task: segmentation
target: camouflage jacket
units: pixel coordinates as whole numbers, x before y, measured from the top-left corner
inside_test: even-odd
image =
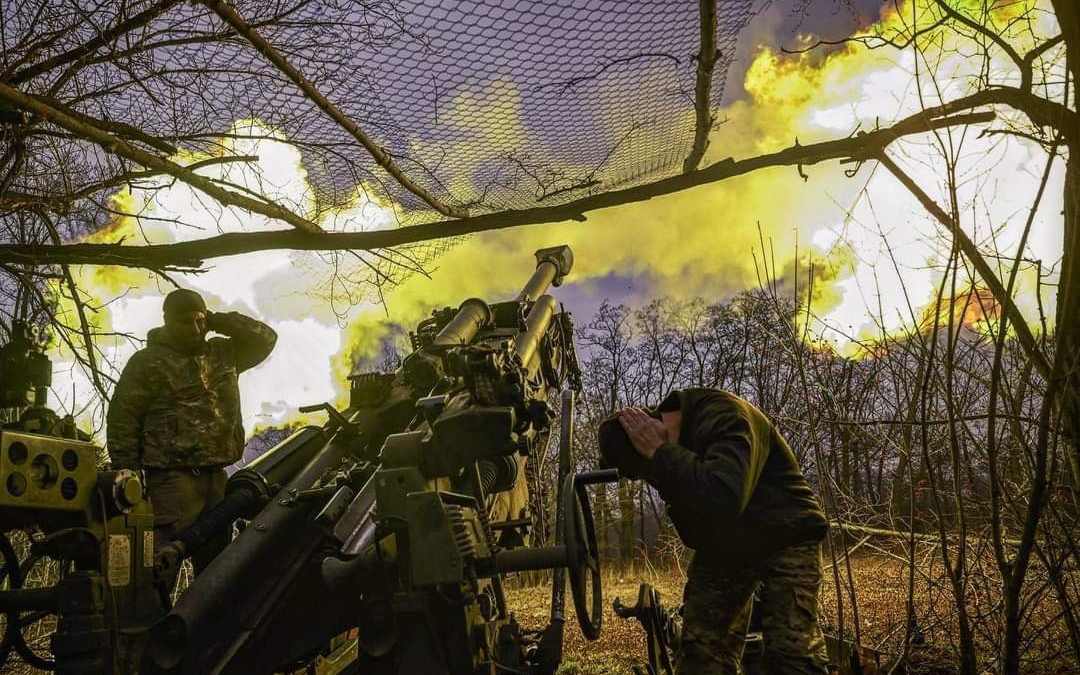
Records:
[[[242,421],[237,374],[262,362],[271,352],[276,342],[276,333],[267,325],[235,312],[208,314],[207,328],[230,337],[212,337],[195,350],[174,343],[163,327],[149,331],[147,347],[134,354],[125,366],[110,402],[107,419],[108,449],[113,466],[119,468],[179,468],[229,465],[241,457],[245,439]]]

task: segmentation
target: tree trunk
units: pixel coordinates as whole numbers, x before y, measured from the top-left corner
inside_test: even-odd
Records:
[[[619,549],[620,561],[624,563],[631,561],[634,555],[634,529],[635,511],[633,497],[630,480],[619,480],[618,489],[618,501],[620,517],[620,544]]]
[[[1056,315],[1056,347],[1062,360],[1064,379],[1061,390],[1061,416],[1069,447],[1068,459],[1074,508],[1078,505],[1080,486],[1080,266],[1080,168],[1075,164],[1080,155],[1080,128],[1075,128],[1062,135],[1069,139],[1067,166],[1064,189],[1064,234],[1063,257],[1058,291]],[[1074,0],[1053,0],[1053,6],[1065,40],[1067,65],[1070,74],[1074,109],[1080,109],[1080,9]]]
[[[594,493],[593,503],[596,508],[596,519],[597,543],[601,559],[607,558],[609,554],[610,508],[606,485],[602,484],[597,486],[597,488]]]
[[[1058,291],[1056,324],[1057,346],[1064,376],[1061,393],[1062,408],[1061,412],[1063,425],[1070,445],[1068,456],[1070,481],[1073,494],[1073,504],[1076,505],[1080,488],[1080,394],[1080,307],[1080,195],[1080,169],[1071,158],[1080,157],[1080,142],[1069,145],[1069,161],[1066,172],[1064,199],[1064,247],[1060,282]]]

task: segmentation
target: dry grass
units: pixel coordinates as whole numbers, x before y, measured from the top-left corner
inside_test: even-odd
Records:
[[[631,665],[645,662],[644,634],[637,622],[619,619],[610,608],[615,596],[632,603],[636,598],[638,584],[644,580],[658,589],[669,608],[681,603],[684,578],[678,570],[632,569],[605,571],[605,611],[602,637],[593,643],[583,639],[572,609],[568,608],[563,672],[587,675],[630,672]],[[850,559],[859,616],[859,643],[895,655],[903,643],[906,622],[907,566],[902,559],[883,553],[858,553]],[[918,648],[913,655],[911,672],[950,675],[956,672],[953,658],[956,636],[956,616],[953,599],[941,569],[928,556],[925,567],[917,576],[915,610],[926,646]],[[1033,609],[1032,623],[1043,626],[1026,650],[1029,660],[1023,675],[1080,675],[1080,671],[1071,654],[1069,640],[1060,621],[1060,609],[1051,596],[1043,596]],[[993,599],[997,587],[986,586],[971,590],[971,612],[981,614],[978,641],[983,672],[992,673],[995,648],[1000,638],[991,619],[996,609]],[[550,598],[547,586],[509,589],[508,602],[525,628],[540,629],[547,620]],[[840,622],[832,568],[827,568],[820,598],[822,628],[834,635],[839,634]],[[854,640],[853,607],[845,587],[843,625],[846,639]],[[841,585],[846,586],[846,566],[840,567]]]
[[[909,566],[905,556],[884,548],[872,553],[860,551],[851,557],[851,577],[856,591],[854,604],[848,591],[847,568],[841,560],[839,568],[842,606],[838,601],[835,579],[831,568],[827,568],[820,598],[821,622],[825,630],[851,640],[855,638],[854,616],[857,603],[859,643],[894,654],[902,648],[906,626]],[[916,550],[914,609],[919,633],[934,655],[935,665],[943,668],[952,664],[952,655],[958,651],[958,624],[955,599],[939,556],[929,546]],[[1080,675],[1057,597],[1036,582],[1041,572],[1034,567],[1029,574],[1025,634],[1028,641],[1024,648],[1024,675]],[[1003,631],[1001,623],[1001,589],[994,563],[989,557],[972,555],[968,562],[966,605],[974,631],[979,667],[986,673],[995,672],[995,660]],[[843,606],[842,629],[840,613],[836,610]]]
[[[636,621],[617,618],[610,607],[616,596],[628,604],[635,602],[639,584],[645,581],[659,590],[665,604],[672,607],[681,603],[684,579],[679,569],[660,570],[650,567],[632,566],[617,570],[606,569],[604,575],[605,608],[602,637],[593,643],[585,640],[579,630],[568,588],[565,657],[560,673],[577,675],[630,674],[632,665],[645,662],[644,634]],[[859,553],[852,557],[852,576],[855,583],[859,617],[859,637],[862,644],[894,652],[903,641],[908,583],[906,562],[886,552]],[[956,671],[950,663],[956,637],[956,621],[952,596],[936,558],[927,556],[917,578],[915,607],[923,637],[932,647],[918,652],[919,667],[914,672],[950,675]],[[1070,657],[1068,638],[1061,632],[1060,611],[1051,595],[1043,595],[1032,609],[1033,622],[1043,627],[1027,649],[1032,658],[1023,675],[1080,675],[1080,670]],[[550,588],[545,575],[534,574],[528,579],[511,580],[507,585],[508,603],[523,628],[537,630],[546,624],[550,608]],[[991,575],[973,574],[972,579],[982,579],[971,591],[971,610],[980,616],[981,631],[977,637],[985,673],[993,672],[992,656],[998,636],[994,636],[995,590]],[[821,596],[821,618],[824,629],[836,633],[840,627],[836,591],[831,570],[827,570]],[[853,605],[845,590],[843,625],[848,640],[853,637]],[[18,675],[37,673],[13,661],[2,672]],[[847,567],[839,568],[843,579]]]
[[[612,603],[616,597],[631,605],[636,601],[640,582],[647,582],[659,590],[663,602],[672,606],[681,604],[684,579],[676,572],[664,572],[651,568],[628,567],[622,570],[604,572],[604,609],[602,636],[594,642],[587,641],[579,629],[568,585],[564,659],[560,673],[580,675],[614,674],[629,675],[632,664],[642,664],[645,660],[645,648],[644,633],[637,621],[621,619],[613,614]],[[519,622],[526,629],[541,629],[547,622],[550,610],[550,584],[516,588],[510,583],[507,592],[507,602]]]

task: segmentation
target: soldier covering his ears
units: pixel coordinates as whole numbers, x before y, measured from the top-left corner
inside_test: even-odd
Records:
[[[143,470],[155,517],[154,540],[160,544],[192,525],[202,513],[222,500],[227,476],[224,468],[242,456],[245,438],[241,415],[238,374],[261,363],[273,350],[277,335],[269,326],[236,312],[208,312],[203,298],[193,290],[179,289],[168,294],[163,302],[164,326],[150,330],[145,348],[135,353],[125,366],[110,403],[107,418],[108,449],[113,467]],[[201,550],[191,552],[196,573],[204,569],[228,542],[229,532],[222,532],[215,542]],[[165,587],[170,590],[175,583],[177,568],[166,571]],[[205,339],[209,330],[227,336]]]
[[[761,610],[764,647],[763,669],[766,675],[824,675],[827,671],[825,645],[817,620],[817,599],[822,577],[819,547],[827,532],[827,522],[788,445],[761,411],[737,395],[715,389],[691,389],[671,392],[657,409],[626,408],[599,425],[599,447],[606,462],[628,478],[642,478],[657,489],[683,542],[695,551],[685,587],[682,642],[676,661],[676,675],[735,675],[741,672],[741,658],[755,590],[760,583],[765,587]]]

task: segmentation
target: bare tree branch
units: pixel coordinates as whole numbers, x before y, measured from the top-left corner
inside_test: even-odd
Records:
[[[110,153],[130,160],[149,168],[172,176],[197,188],[227,206],[235,206],[271,218],[281,220],[305,232],[322,232],[321,228],[316,224],[269,200],[261,201],[224,189],[211,180],[167,159],[152,154],[98,128],[94,125],[55,109],[40,100],[0,82],[0,98],[20,108],[31,112],[100,146]]]
[[[122,122],[103,119],[97,119],[69,107],[54,98],[34,94],[30,95],[48,106],[55,109],[84,123],[98,127],[105,131],[120,137],[137,141],[170,155],[175,155],[178,151],[176,147],[160,138]]]
[[[66,263],[144,267],[173,266],[198,267],[205,259],[273,249],[316,250],[370,250],[525,225],[575,220],[585,221],[585,212],[642,201],[769,167],[807,165],[835,159],[860,161],[877,157],[885,146],[901,137],[947,126],[984,123],[994,119],[993,113],[983,112],[931,120],[920,114],[904,120],[891,127],[842,139],[807,145],[796,145],[778,152],[738,161],[727,159],[700,170],[640,186],[593,195],[563,204],[529,209],[504,211],[451,221],[441,221],[397,229],[360,232],[336,232],[315,234],[287,230],[263,232],[230,233],[204,239],[168,244],[136,247],[113,244],[73,244],[62,246],[0,245],[0,262],[39,265]]]
[[[1077,141],[1080,133],[1080,116],[1074,111],[1059,103],[1045,99],[1015,87],[1002,86],[982,90],[941,105],[924,109],[921,114],[934,118],[989,105],[1006,105],[1024,113],[1035,125],[1059,128],[1066,140],[1072,142]]]
[[[163,171],[146,170],[123,172],[109,179],[75,188],[68,192],[52,194],[38,194],[10,191],[0,194],[0,211],[29,206],[40,206],[52,212],[63,213],[70,209],[74,202],[113,188],[158,176],[164,175]],[[232,156],[207,158],[185,166],[188,171],[195,171],[201,168],[220,164],[240,162],[258,162],[258,155],[238,155]]]
[[[1010,295],[1006,293],[1001,281],[994,272],[976,245],[955,220],[931,198],[901,169],[883,152],[877,158],[919,201],[925,209],[950,231],[964,255],[974,266],[996,300],[1004,309],[1015,329],[1019,340],[1035,366],[1043,376],[1049,378],[1052,366],[1040,349],[1026,321]]]
[[[1013,47],[999,34],[987,26],[977,22],[949,5],[945,0],[936,0],[937,5],[946,15],[959,22],[991,41],[1001,49],[1021,70],[1025,70],[1025,61]]]
[[[718,54],[716,47],[717,15],[716,0],[699,0],[699,24],[700,41],[697,59],[695,95],[694,103],[696,120],[694,146],[684,162],[683,171],[687,173],[697,169],[709,144],[708,138],[713,126],[711,99],[711,89],[713,72]]]
[[[406,175],[387,153],[380,147],[351,119],[332,103],[277,50],[239,15],[228,3],[221,0],[202,0],[204,4],[250,43],[277,68],[283,72],[306,96],[363,146],[370,153],[377,163],[410,192],[417,196],[441,214],[455,218],[463,218],[469,215],[466,209],[445,204]]]
[[[174,6],[180,4],[181,0],[164,0],[100,33],[89,41],[68,51],[22,69],[15,73],[9,78],[3,78],[6,84],[17,85],[54,69],[77,61],[90,55],[98,49],[125,34],[148,23]]]

